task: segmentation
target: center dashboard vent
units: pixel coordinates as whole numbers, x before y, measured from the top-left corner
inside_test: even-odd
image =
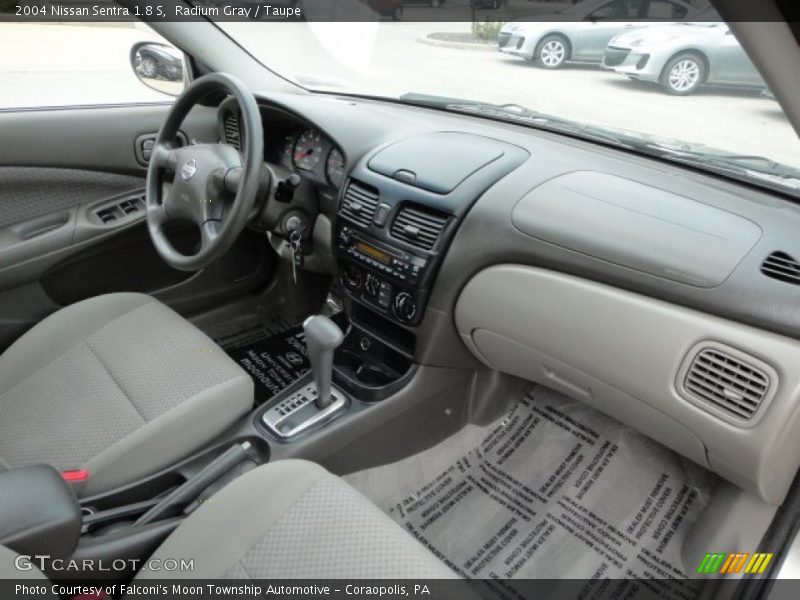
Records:
[[[379,194],[378,190],[355,180],[351,179],[346,189],[342,202],[340,214],[367,228],[371,223],[379,203]]]
[[[416,247],[428,250],[433,247],[447,222],[448,216],[430,210],[406,205],[399,211],[392,224],[390,232],[393,237]]]
[[[769,366],[754,358],[721,345],[708,343],[695,353],[684,371],[681,384],[682,391],[687,398],[702,405],[711,406],[726,415],[741,421],[747,421],[753,418],[757,411],[771,398],[777,382],[777,375]]]
[[[768,277],[796,285],[800,285],[800,263],[787,253],[777,251],[771,253],[763,262],[761,266],[761,272]]]
[[[241,150],[241,138],[238,118],[234,113],[228,112],[224,118],[224,128],[225,142],[230,145],[234,146],[237,150]]]

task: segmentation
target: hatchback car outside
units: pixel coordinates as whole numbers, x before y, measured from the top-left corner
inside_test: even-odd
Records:
[[[535,61],[542,68],[555,69],[562,67],[569,61],[592,63],[601,63],[606,46],[613,37],[633,27],[657,26],[666,21],[676,21],[692,18],[699,10],[682,0],[586,0],[561,11],[550,14],[537,14],[535,21],[522,19],[505,24],[498,35],[498,48],[500,52]]]
[[[761,88],[766,85],[757,70],[728,27],[722,23],[680,23],[655,28],[639,29],[621,34],[610,41],[605,53],[603,66],[634,79],[658,83],[666,93],[676,95],[688,95],[694,93],[704,84]]]

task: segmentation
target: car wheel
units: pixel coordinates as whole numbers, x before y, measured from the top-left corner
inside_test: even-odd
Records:
[[[433,8],[437,8],[443,4],[443,0],[430,0],[430,6]]]
[[[398,21],[401,20],[403,13],[403,8],[402,6],[398,6],[393,11],[391,16],[394,21]]]
[[[706,78],[706,68],[703,59],[695,53],[684,53],[673,57],[664,68],[661,78],[661,85],[667,93],[674,95],[688,95],[696,91]]]
[[[141,76],[146,78],[153,79],[157,78],[158,72],[158,68],[155,59],[149,56],[143,56],[139,65],[139,72]]]
[[[534,53],[534,57],[537,63],[541,66],[548,69],[556,69],[562,67],[567,60],[569,51],[567,42],[562,36],[556,35],[550,35],[541,40]]]

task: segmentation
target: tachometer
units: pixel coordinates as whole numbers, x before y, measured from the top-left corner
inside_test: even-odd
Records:
[[[329,182],[334,186],[338,188],[343,184],[345,177],[345,161],[341,152],[335,148],[333,148],[328,155],[325,167],[326,176]]]
[[[296,168],[311,171],[318,165],[322,158],[322,138],[320,133],[313,130],[307,130],[299,136],[294,146],[293,157],[293,161]]]

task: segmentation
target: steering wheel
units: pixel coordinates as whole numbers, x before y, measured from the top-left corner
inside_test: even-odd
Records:
[[[149,232],[156,250],[166,263],[178,270],[195,271],[207,266],[229,250],[249,220],[261,184],[264,143],[260,112],[254,97],[240,80],[224,73],[213,73],[197,79],[177,98],[159,132],[150,157],[146,185],[146,213]],[[241,137],[245,145],[242,152],[227,144],[195,144],[176,148],[174,141],[187,114],[203,98],[213,92],[223,92],[236,98],[240,111]],[[180,221],[193,223],[200,231],[199,251],[192,255],[184,255],[176,249],[165,233],[166,226]]]

